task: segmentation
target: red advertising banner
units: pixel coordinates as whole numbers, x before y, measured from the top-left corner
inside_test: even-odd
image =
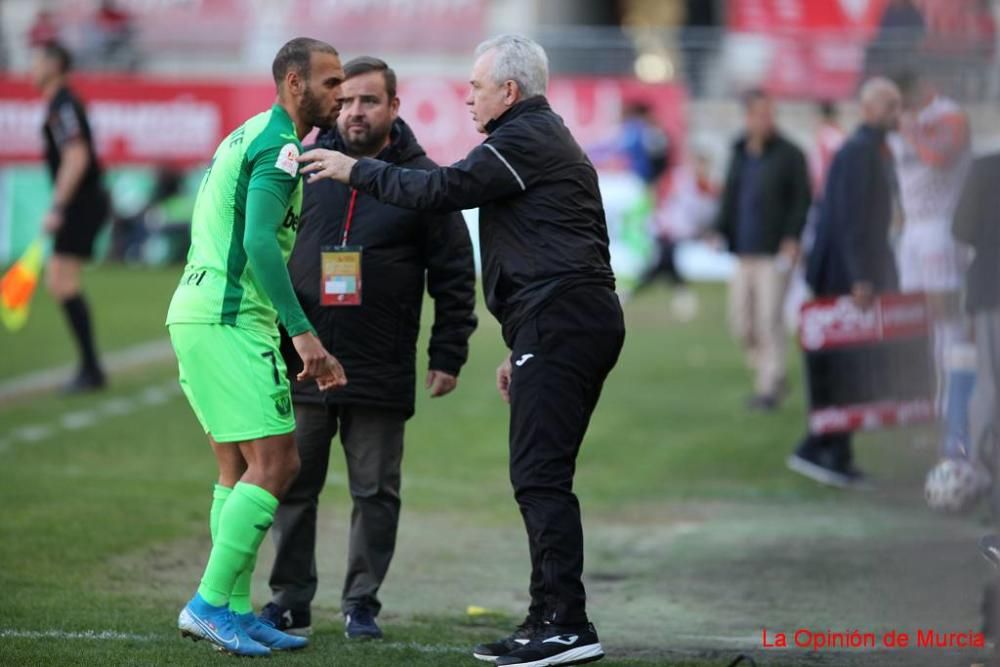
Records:
[[[99,153],[107,164],[158,163],[197,164],[208,160],[223,137],[249,117],[271,106],[275,95],[272,82],[192,81],[129,76],[79,76],[75,77],[72,85],[86,102]],[[680,87],[668,85],[649,86],[629,79],[557,79],[551,82],[548,98],[584,147],[610,137],[617,129],[623,102],[640,99],[652,104],[666,130],[673,136],[683,136],[684,94]],[[452,78],[424,77],[400,80],[401,116],[409,123],[430,157],[447,164],[462,157],[483,138],[475,130],[465,103],[467,83]],[[26,80],[0,77],[0,163],[36,161],[41,158],[42,101]]]
[[[864,64],[865,47],[873,34],[883,11],[886,0],[733,0],[727,5],[730,31],[763,35],[769,38],[768,66],[763,83],[774,94],[786,96],[836,99],[851,95]]]
[[[805,351],[826,350],[853,345],[877,343],[888,340],[928,335],[931,324],[930,313],[926,298],[922,293],[887,294],[878,298],[872,308],[863,311],[856,307],[850,297],[842,297],[819,299],[804,304],[801,311],[800,328],[800,343]]]
[[[810,402],[809,429],[812,434],[821,434],[878,429],[930,421],[935,418],[934,383],[930,360],[931,317],[925,294],[882,294],[868,310],[857,309],[850,297],[818,299],[804,305],[801,312],[799,338],[804,351]]]
[[[488,0],[284,0],[280,2],[252,2],[248,0],[119,0],[114,4],[131,23],[138,34],[137,43],[150,52],[162,49],[195,48],[201,53],[245,53],[258,47],[258,41],[276,46],[295,36],[304,35],[329,41],[348,57],[365,53],[427,53],[460,49],[468,51],[485,37],[489,6]],[[57,22],[73,36],[84,33],[95,19],[94,7],[97,3],[60,3],[54,12]]]
[[[888,0],[730,0],[727,4],[728,29],[734,34],[767,37],[767,67],[762,84],[775,94],[796,97],[839,99],[852,95],[864,66],[865,50],[878,31]],[[991,10],[978,0],[915,0],[914,4],[922,15],[927,34],[921,48],[929,53],[953,50],[989,48],[991,54],[996,33]]]
[[[934,402],[931,398],[895,401],[887,401],[876,403],[827,408],[811,411],[809,415],[809,432],[817,435],[824,434],[860,431],[878,430],[933,421],[936,417]]]

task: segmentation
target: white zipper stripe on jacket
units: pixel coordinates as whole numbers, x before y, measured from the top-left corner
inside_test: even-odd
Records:
[[[488,149],[492,151],[504,165],[508,168],[515,178],[523,191],[525,191],[526,187],[523,181],[519,175],[509,162],[502,156],[496,148],[489,144],[482,144]]]

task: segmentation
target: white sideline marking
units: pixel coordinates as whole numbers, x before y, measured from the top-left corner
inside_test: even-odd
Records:
[[[113,640],[136,641],[151,641],[161,638],[154,635],[144,635],[111,631],[94,631],[72,632],[57,630],[35,631],[7,629],[0,629],[0,638],[47,639],[74,640]]]
[[[172,635],[160,635],[125,633],[114,631],[94,631],[70,632],[52,629],[41,631],[6,629],[0,629],[0,638],[79,640],[118,641],[133,641],[146,642],[169,639]],[[380,647],[397,650],[411,650],[431,654],[465,654],[471,650],[452,646],[436,646],[413,642],[388,642],[379,644]]]
[[[146,408],[164,404],[182,392],[176,380],[171,380],[165,383],[148,387],[134,398],[118,397],[109,398],[86,410],[80,410],[62,415],[54,425],[32,424],[19,427],[5,434],[0,434],[0,453],[7,451],[14,445],[20,443],[36,443],[55,437],[63,432],[81,430],[93,427],[111,418],[128,416]]]
[[[158,339],[119,350],[103,355],[105,369],[113,379],[116,373],[172,360],[175,356],[168,339]],[[56,390],[71,378],[76,369],[73,365],[67,365],[62,367],[40,371],[9,379],[0,382],[0,406],[6,401],[32,394]]]

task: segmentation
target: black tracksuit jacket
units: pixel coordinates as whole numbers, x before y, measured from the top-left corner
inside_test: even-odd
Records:
[[[353,167],[350,185],[385,202],[410,208],[446,211],[480,207],[479,224],[486,305],[502,325],[505,342],[511,348],[517,329],[557,295],[584,284],[614,289],[614,277],[610,264],[607,229],[596,171],[559,116],[553,112],[543,95],[521,101],[487,125],[488,137],[465,158],[450,166],[429,171],[395,168],[380,160],[362,159]]]

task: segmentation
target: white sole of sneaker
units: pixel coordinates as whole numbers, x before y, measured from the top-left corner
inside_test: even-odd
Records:
[[[491,663],[495,663],[499,657],[495,656],[489,656],[477,653],[473,653],[473,657],[478,660]]]
[[[600,643],[577,647],[566,651],[557,655],[542,660],[516,664],[510,667],[549,667],[579,665],[597,661],[603,658],[605,654]]]
[[[850,488],[851,484],[846,481],[844,477],[823,467],[808,461],[800,457],[792,455],[786,459],[786,466],[791,470],[822,484],[843,489]]]

